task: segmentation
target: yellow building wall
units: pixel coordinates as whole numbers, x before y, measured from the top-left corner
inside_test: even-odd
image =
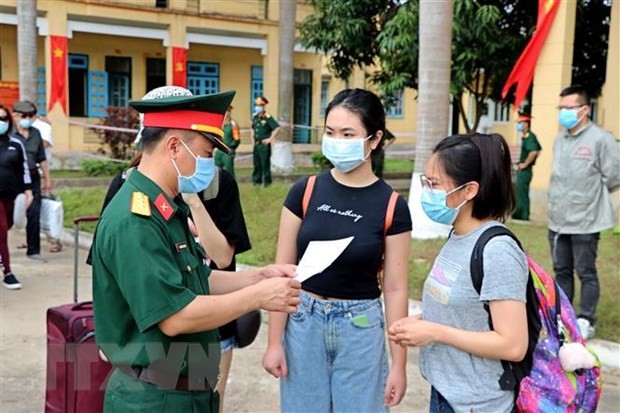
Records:
[[[0,80],[9,81],[18,81],[19,77],[17,51],[17,26],[2,24],[0,24],[0,59],[2,67]],[[41,67],[45,66],[45,38],[41,36],[37,36],[37,66]]]

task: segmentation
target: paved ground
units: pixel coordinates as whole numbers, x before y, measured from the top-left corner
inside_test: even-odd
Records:
[[[56,254],[44,253],[49,262],[39,264],[25,258],[23,250],[17,250],[16,245],[24,240],[24,233],[11,231],[9,235],[13,270],[23,283],[23,289],[19,291],[9,291],[0,287],[0,413],[27,413],[42,412],[44,403],[45,361],[45,316],[47,308],[69,302],[72,298],[73,251],[71,246]],[[258,340],[251,347],[235,352],[225,408],[226,412],[278,412],[278,383],[259,367],[266,341],[266,326],[262,327]],[[407,394],[402,404],[394,412],[427,412],[429,386],[419,376],[417,362],[417,351],[411,350],[409,354],[408,377],[409,384]],[[620,376],[606,373],[601,405],[598,411],[602,413],[617,413],[620,408]],[[80,265],[80,299],[90,299],[90,270],[84,263]],[[80,261],[84,262],[85,251],[81,251]]]

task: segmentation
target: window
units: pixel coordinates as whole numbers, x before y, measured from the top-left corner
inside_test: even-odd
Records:
[[[489,114],[495,123],[505,123],[509,122],[510,103],[496,102],[492,100],[487,100],[489,110]]]
[[[68,59],[68,69],[69,85],[68,89],[69,105],[69,116],[82,117],[87,116],[87,96],[88,90],[87,86],[88,82],[88,55],[69,54]]]
[[[128,105],[131,86],[131,58],[127,57],[118,57],[106,56],[105,61],[105,68],[108,75],[108,103],[110,106],[125,107]]]
[[[168,6],[168,0],[155,0],[155,7],[158,8],[167,8]]]
[[[187,62],[187,87],[194,95],[218,93],[219,91],[219,63],[214,63]]]
[[[47,113],[46,98],[46,88],[45,67],[38,67],[37,70],[37,113],[40,115],[44,115]]]
[[[395,99],[391,106],[388,107],[386,111],[386,117],[391,118],[403,118],[403,91],[402,89],[398,91],[394,94]]]
[[[321,84],[320,105],[320,114],[321,116],[325,116],[326,109],[329,103],[329,80],[322,80]]]
[[[597,121],[598,111],[598,103],[597,99],[591,99],[590,104],[590,116],[589,114],[590,119],[596,122]]]
[[[254,102],[255,98],[263,94],[263,70],[262,66],[251,66],[251,92],[250,113],[254,113]]]
[[[146,90],[150,91],[156,88],[166,85],[166,60],[159,58],[146,58]]]

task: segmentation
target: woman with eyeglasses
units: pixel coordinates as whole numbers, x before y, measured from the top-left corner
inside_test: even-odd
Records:
[[[390,345],[392,363],[389,368],[385,342],[385,324],[382,306],[382,295],[388,324],[406,316],[408,311],[408,259],[412,224],[407,203],[402,197],[393,195],[392,188],[372,172],[370,152],[376,148],[385,132],[385,111],[379,99],[374,93],[359,89],[346,89],[337,94],[326,109],[325,132],[322,141],[322,153],[335,166],[330,171],[317,175],[313,185],[305,178],[295,184],[290,191],[282,208],[276,262],[298,264],[312,240],[337,240],[354,237],[342,253],[324,270],[302,282],[301,302],[295,314],[287,315],[270,314],[268,346],[262,362],[265,370],[280,380],[281,412],[381,412],[400,403],[406,391],[406,349],[394,344]],[[393,212],[388,212],[391,197],[395,202]],[[383,282],[377,279],[383,265]],[[386,225],[386,217],[392,218],[392,225]]]
[[[21,284],[11,270],[8,242],[8,230],[13,226],[13,214],[15,198],[23,192],[26,198],[26,209],[31,205],[33,197],[31,180],[27,164],[27,155],[24,147],[18,139],[10,136],[13,127],[13,123],[11,115],[6,107],[0,104],[0,258],[3,271],[3,287],[12,290],[21,289]]]
[[[488,242],[483,252],[484,274],[480,295],[474,288],[470,272],[470,261],[474,246],[482,233],[490,227],[501,225],[512,210],[515,202],[511,177],[511,160],[508,145],[499,134],[483,135],[453,135],[442,140],[435,148],[422,177],[422,206],[427,215],[436,222],[453,226],[453,231],[437,257],[423,287],[423,315],[401,319],[392,324],[388,331],[391,342],[404,346],[420,347],[420,369],[423,376],[432,386],[430,412],[514,412],[515,395],[513,390],[501,390],[498,381],[503,372],[501,360],[520,362],[524,357],[528,346],[528,330],[525,304],[528,269],[525,255],[514,240],[508,236],[497,236]],[[486,302],[489,306],[494,328],[489,329],[489,315],[483,306]]]

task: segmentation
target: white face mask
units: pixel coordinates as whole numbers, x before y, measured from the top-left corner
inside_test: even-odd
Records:
[[[366,138],[352,138],[340,139],[324,135],[322,139],[322,151],[324,156],[339,170],[344,173],[350,172],[366,161],[371,151],[365,154],[365,141],[371,138],[375,134],[372,134]]]

